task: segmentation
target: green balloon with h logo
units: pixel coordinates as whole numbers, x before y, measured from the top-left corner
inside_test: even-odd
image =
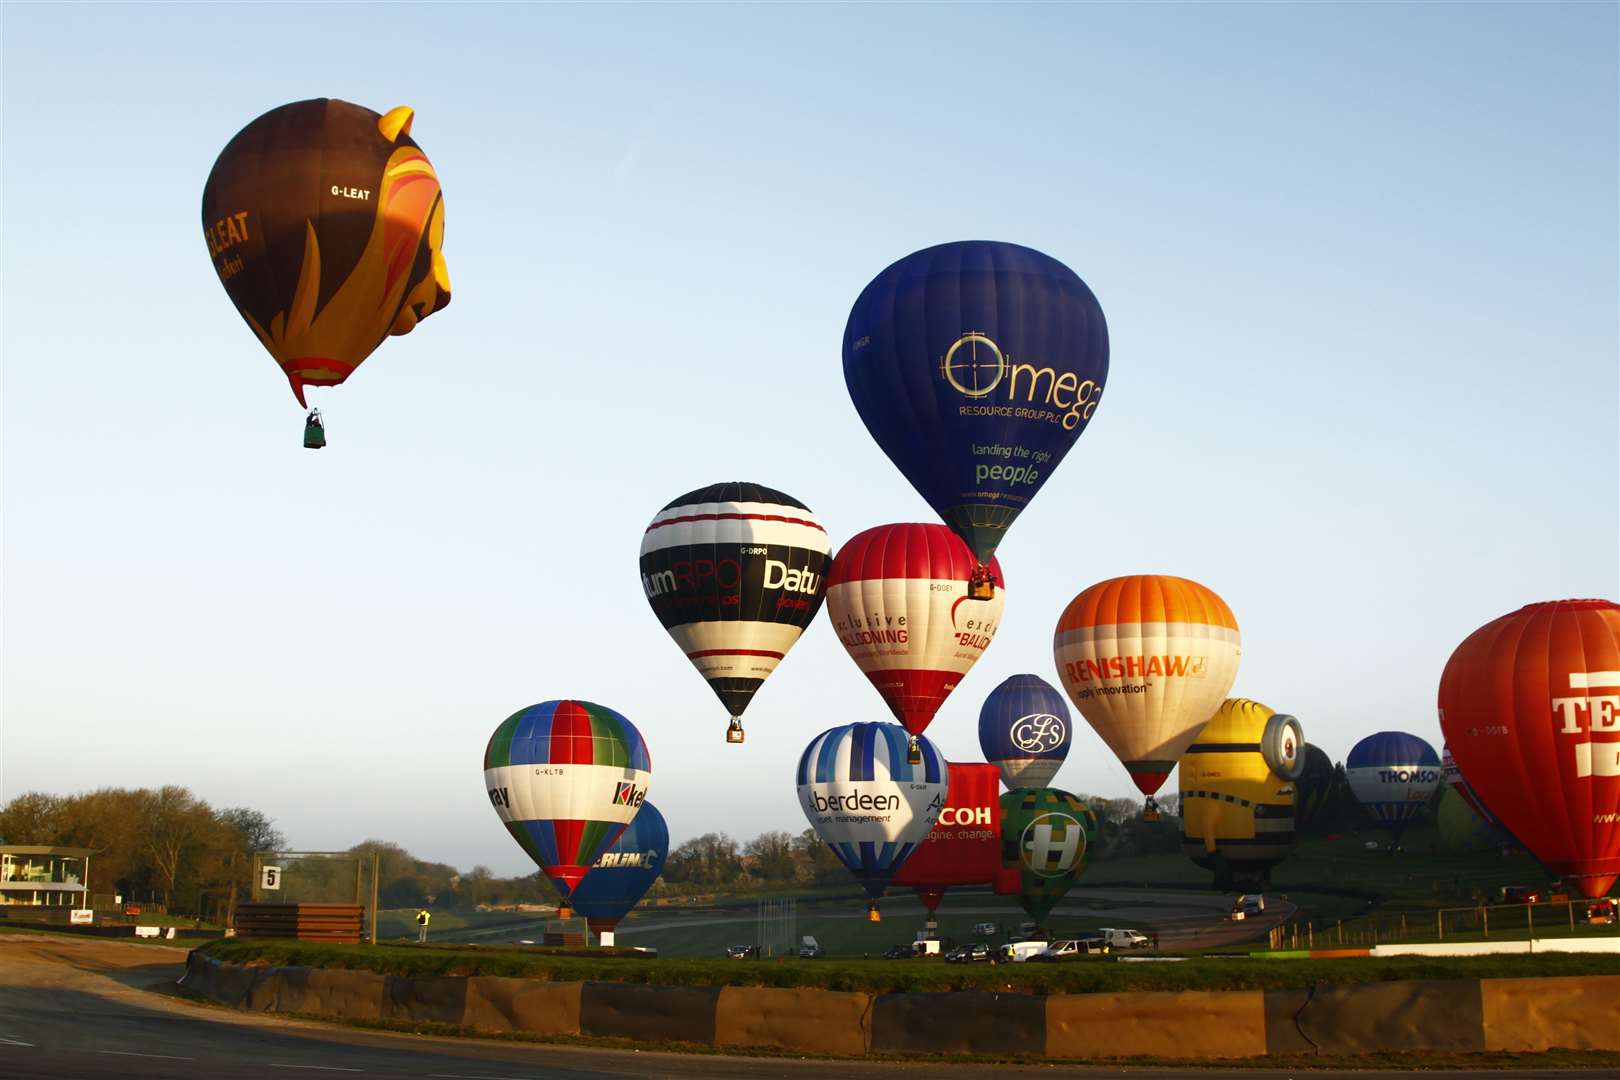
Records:
[[[1019,871],[1021,905],[1033,919],[1042,922],[1084,871],[1086,858],[1099,833],[1097,815],[1085,801],[1073,794],[1053,788],[1011,790],[1000,797],[1003,868]]]

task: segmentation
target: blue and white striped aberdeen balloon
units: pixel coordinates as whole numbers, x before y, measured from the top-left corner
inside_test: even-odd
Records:
[[[799,799],[809,823],[874,899],[882,894],[890,879],[927,835],[944,807],[948,782],[948,764],[930,740],[916,735],[921,761],[914,765],[907,762],[912,736],[901,726],[883,723],[854,723],[829,729],[810,742],[796,769]]]

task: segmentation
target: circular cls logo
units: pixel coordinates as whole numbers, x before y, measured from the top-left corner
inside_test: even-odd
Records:
[[[1063,721],[1053,714],[1031,714],[1020,717],[1014,721],[1009,730],[1010,739],[1017,748],[1028,753],[1037,754],[1058,748],[1065,738],[1065,727]]]
[[[1068,875],[1083,860],[1087,844],[1085,831],[1080,821],[1067,814],[1048,812],[1036,816],[1024,830],[1020,839],[1021,859],[1026,869],[1042,878],[1055,878]]]
[[[982,333],[976,331],[966,333],[950,346],[942,361],[942,371],[947,382],[957,391],[970,398],[984,398],[995,390],[1006,374],[1006,362],[1002,352],[995,342]]]

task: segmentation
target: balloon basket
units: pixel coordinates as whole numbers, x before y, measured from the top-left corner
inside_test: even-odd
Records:
[[[874,903],[869,906],[867,914],[867,921],[874,923],[881,922],[881,914],[877,905]]]
[[[987,601],[994,598],[994,582],[987,570],[980,568],[973,573],[969,580],[967,594],[970,599]]]
[[[311,409],[306,418],[303,441],[303,447],[310,449],[318,449],[326,447],[326,440],[322,419],[318,409]]]
[[[923,756],[916,736],[914,734],[910,739],[906,759],[908,764],[913,765],[921,765],[923,762]]]
[[[1160,821],[1161,815],[1159,808],[1154,798],[1149,796],[1144,807],[1142,821],[1152,823]]]
[[[565,903],[559,906],[556,917],[561,920],[571,919],[574,915],[573,911],[570,906]]]
[[[739,717],[732,717],[726,733],[726,742],[729,744],[742,744],[745,740],[745,733]]]

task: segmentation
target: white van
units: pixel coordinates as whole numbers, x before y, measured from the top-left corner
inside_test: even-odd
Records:
[[[823,954],[816,938],[810,935],[803,935],[799,952],[799,958],[808,959],[820,958]]]
[[[1109,946],[1115,949],[1132,949],[1147,948],[1151,946],[1151,941],[1147,936],[1136,930],[1129,929],[1100,928],[1100,932]]]
[[[912,943],[912,951],[914,956],[938,956],[941,952],[941,943],[938,939],[928,938],[919,938]]]
[[[1019,941],[1006,944],[1002,948],[1002,959],[1006,962],[1021,963],[1027,961],[1030,957],[1045,951],[1049,944],[1045,941]]]

